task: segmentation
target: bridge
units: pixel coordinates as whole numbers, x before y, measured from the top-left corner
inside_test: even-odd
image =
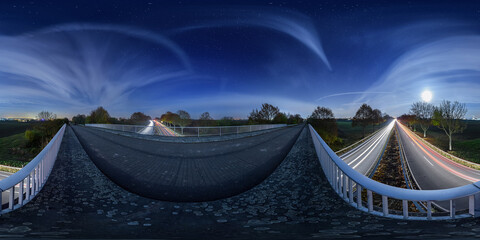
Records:
[[[352,168],[329,148],[310,126],[303,125],[272,130],[261,134],[232,137],[204,143],[171,143],[130,135],[123,135],[97,129],[65,126],[44,150],[27,167],[0,182],[0,189],[9,195],[8,203],[4,204],[0,221],[0,229],[3,237],[52,238],[195,238],[208,235],[210,239],[240,238],[294,239],[299,238],[347,238],[362,237],[383,239],[387,237],[435,239],[453,237],[479,237],[478,219],[469,217],[476,214],[478,188],[473,184],[441,190],[417,190],[393,188],[374,181]],[[391,197],[404,201],[427,201],[448,200],[454,204],[457,196],[473,199],[473,211],[453,213],[446,216],[416,215],[407,211],[396,212],[384,206],[378,208],[371,203],[372,194],[379,194],[388,202]],[[209,192],[195,191],[189,196],[186,189],[171,197],[172,187],[198,187]],[[155,163],[153,159],[168,159],[169,154],[181,162]],[[428,219],[429,217],[449,220],[431,221],[410,221],[416,219]],[[364,162],[379,158],[372,151]],[[201,149],[180,146],[201,144]],[[237,186],[234,190],[226,189],[227,194],[221,193],[232,184]],[[244,165],[242,170],[234,171],[239,165]],[[144,164],[137,170],[134,164]],[[184,197],[192,197],[186,201],[179,201]],[[251,170],[256,174],[245,174]]]

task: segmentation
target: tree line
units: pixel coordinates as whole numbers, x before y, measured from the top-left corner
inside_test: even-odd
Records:
[[[463,120],[467,112],[466,104],[456,101],[452,102],[448,100],[443,100],[438,106],[434,106],[433,104],[421,101],[411,104],[410,114],[404,114],[398,118],[400,120],[416,131],[416,125],[419,125],[423,132],[424,139],[427,137],[427,132],[431,125],[435,126],[444,131],[449,140],[449,151],[452,151],[452,135],[456,133],[461,133],[466,129],[467,125]]]

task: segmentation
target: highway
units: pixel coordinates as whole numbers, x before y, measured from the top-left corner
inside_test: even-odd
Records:
[[[405,126],[397,122],[396,124],[401,142],[405,158],[411,173],[418,187],[422,190],[430,190],[451,188],[461,186],[475,182],[480,181],[480,171],[462,165],[444,157],[421,141],[419,137]],[[461,199],[456,201],[456,206],[458,210],[465,209],[468,207],[468,203],[467,199]],[[439,202],[436,204],[445,209],[449,209],[449,202]]]
[[[348,152],[340,156],[344,161],[354,169],[363,174],[369,176],[371,172],[374,168],[382,154],[383,153],[391,132],[394,126],[395,121],[391,121],[390,123],[372,136],[367,140]]]
[[[176,133],[168,127],[163,124],[160,122],[156,120],[153,120],[154,123],[156,127],[157,131],[156,135],[171,136],[178,136],[178,134]]]
[[[154,133],[154,121],[150,120],[149,119],[149,124],[143,129],[139,132],[140,134],[149,135],[154,135],[155,131]]]

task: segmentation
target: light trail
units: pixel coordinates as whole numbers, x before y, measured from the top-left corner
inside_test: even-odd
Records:
[[[418,149],[422,150],[429,158],[435,162],[440,166],[449,172],[459,177],[471,182],[475,182],[480,181],[480,179],[474,178],[461,173],[449,167],[444,163],[440,160],[446,161],[461,168],[465,168],[471,170],[471,169],[459,164],[452,161],[446,158],[435,152],[419,140],[410,131],[406,130],[406,127],[401,124],[398,124],[407,135],[418,147]],[[440,158],[441,160],[436,158],[431,154],[433,154]]]

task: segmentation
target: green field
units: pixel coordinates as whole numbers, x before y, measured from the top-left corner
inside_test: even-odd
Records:
[[[32,150],[25,148],[27,141],[25,137],[24,138],[24,133],[19,133],[14,135],[0,138],[0,165],[6,165],[16,167],[22,167],[27,164],[30,160],[34,158],[37,153]]]
[[[480,163],[480,121],[476,121],[466,120],[467,128],[461,133],[454,134],[452,138],[453,151],[448,152],[456,156],[473,162]],[[428,131],[426,140],[445,151],[448,151],[448,138],[444,131],[434,126],[431,126]],[[417,127],[417,134],[423,138],[423,131],[421,131],[420,127]]]
[[[352,127],[352,122],[351,120],[341,119],[337,119],[338,135],[343,141],[343,147],[346,147],[362,139],[363,137],[363,131],[362,127],[356,126],[358,127]],[[379,125],[374,126],[373,130],[371,125],[365,128],[365,136],[367,136],[373,132],[384,126],[386,122]]]
[[[14,121],[1,121],[0,124],[0,138],[6,137],[20,133],[24,133],[27,129],[31,128],[35,123],[26,123]]]
[[[25,123],[13,121],[5,121],[0,123],[0,165],[6,165],[16,167],[21,167],[27,164],[30,160],[34,158],[37,152],[35,149],[27,149],[26,146],[27,141],[25,137],[25,130],[29,129],[36,123]]]

